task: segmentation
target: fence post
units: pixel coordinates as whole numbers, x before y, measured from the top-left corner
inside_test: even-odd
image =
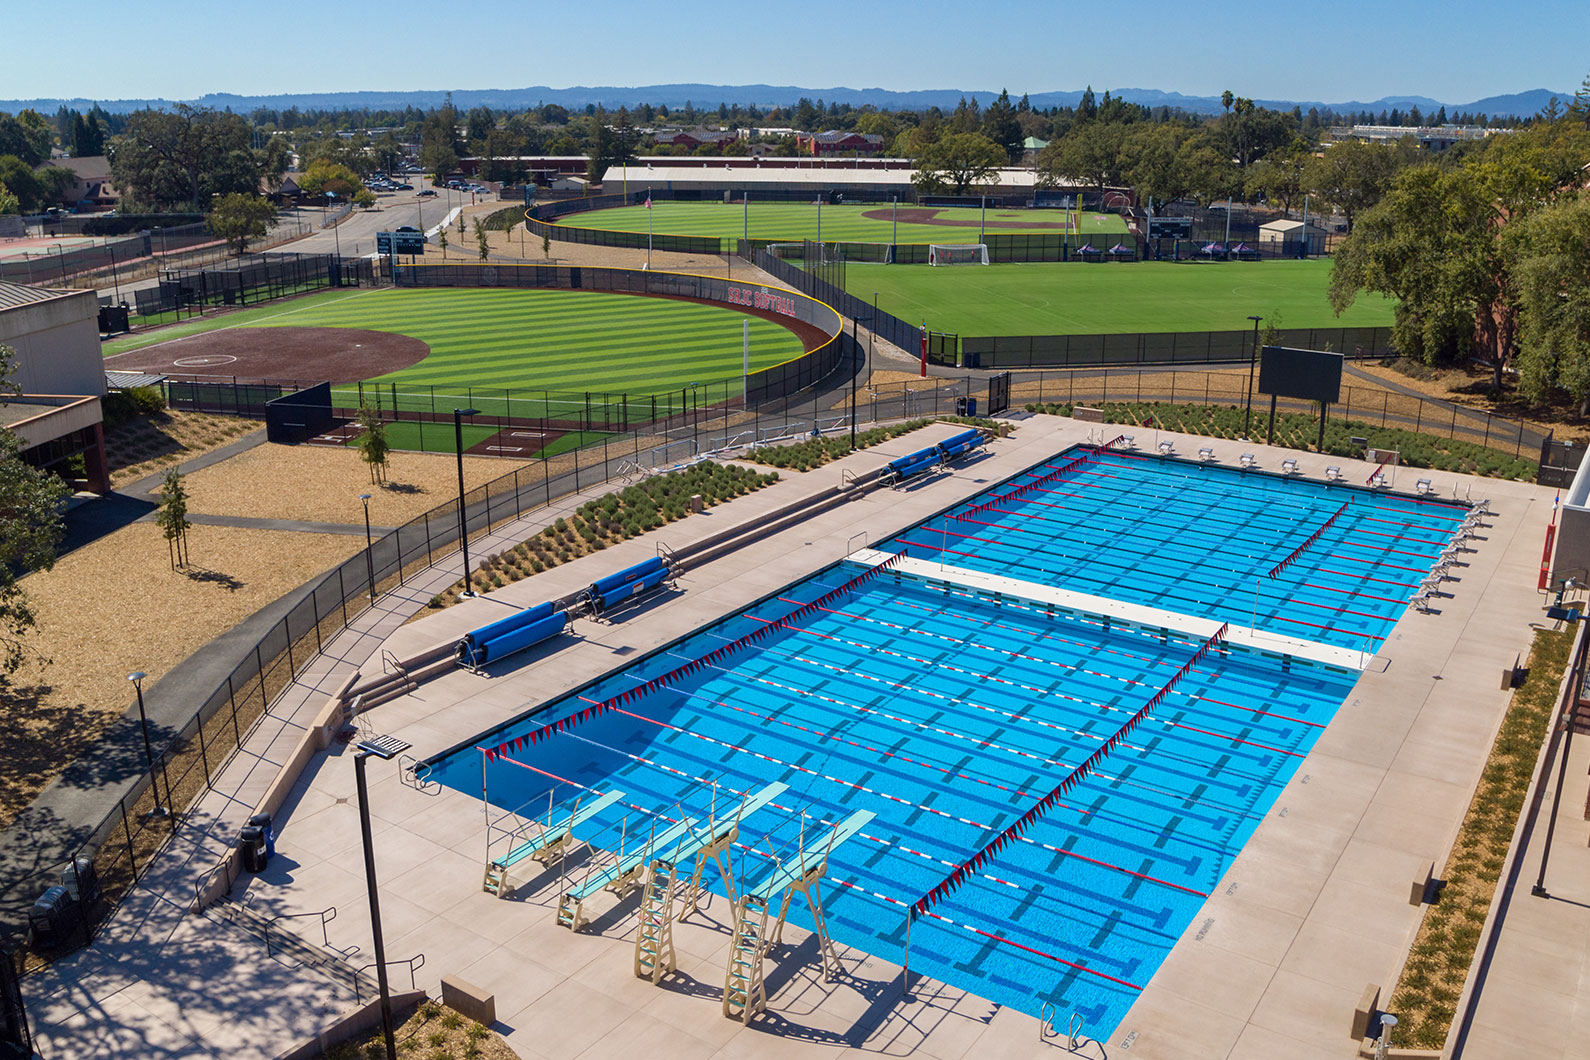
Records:
[[[197,711],[194,716],[197,727],[197,737],[201,754],[201,759],[205,773],[206,786],[208,787],[210,782],[210,774],[204,737],[204,726],[202,717]]]
[[[290,624],[290,611],[284,618],[282,622],[286,644],[286,651],[289,663],[289,682],[296,674],[296,669],[292,647],[293,639]]]
[[[127,817],[124,796],[118,803],[124,828],[124,835],[129,856],[129,861],[134,883],[136,884],[139,876],[134,845],[132,841],[129,822]]]
[[[262,701],[262,706],[268,714],[268,698],[266,693],[264,677],[264,669],[259,644],[256,643],[255,653],[256,655],[257,675],[261,689]]]

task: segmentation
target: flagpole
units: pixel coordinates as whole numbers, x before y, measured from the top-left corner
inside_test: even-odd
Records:
[[[651,198],[648,194],[646,205],[648,221],[648,247],[647,270],[650,270],[652,262],[652,203]]]

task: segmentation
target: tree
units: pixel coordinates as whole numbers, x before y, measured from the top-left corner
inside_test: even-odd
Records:
[[[1391,182],[1397,167],[1396,151],[1389,146],[1346,139],[1333,144],[1306,164],[1303,175],[1303,187],[1341,211],[1351,232],[1357,214],[1379,202]]]
[[[264,238],[277,214],[276,208],[267,200],[257,195],[232,193],[213,200],[213,208],[206,217],[206,224],[210,232],[226,240],[237,254],[245,253],[249,239]]]
[[[1243,178],[1245,192],[1251,198],[1263,197],[1267,202],[1280,204],[1283,212],[1290,213],[1294,202],[1303,196],[1304,173],[1311,155],[1301,144],[1294,144],[1292,148],[1283,152],[1276,152],[1249,167]]]
[[[1002,90],[1000,95],[983,114],[982,129],[984,135],[1004,149],[1010,162],[1020,161],[1023,150],[1023,132],[1006,90]]]
[[[1126,161],[1123,150],[1126,136],[1126,126],[1093,121],[1073,128],[1068,134],[1052,143],[1039,154],[1038,165],[1041,179],[1052,185],[1063,185],[1079,182],[1090,184],[1102,193],[1106,187],[1123,183]]]
[[[283,177],[291,162],[291,147],[285,136],[273,135],[265,143],[263,148],[257,153],[262,176],[267,186],[274,191],[281,188]]]
[[[252,130],[240,116],[178,103],[171,111],[142,110],[129,116],[124,133],[113,139],[108,149],[114,183],[133,201],[159,207],[185,204],[198,213],[214,194],[258,192],[261,169],[252,149]]]
[[[1123,152],[1130,161],[1125,172],[1126,178],[1137,191],[1139,199],[1150,204],[1155,201],[1164,203],[1185,197],[1189,192],[1186,170],[1181,164],[1180,148],[1187,135],[1184,126],[1166,123],[1139,123],[1132,126],[1126,135]]]
[[[385,481],[390,449],[385,426],[378,413],[366,403],[359,409],[357,421],[362,430],[357,443],[361,458],[368,465],[372,484],[379,484]]]
[[[19,580],[26,573],[52,568],[58,544],[65,531],[63,509],[70,492],[64,482],[48,472],[31,466],[21,459],[21,443],[10,429],[0,429],[0,676],[12,674],[31,654],[24,638],[36,624],[36,617]],[[15,350],[0,344],[0,402],[21,392],[12,381],[16,365]]]
[[[357,174],[345,165],[324,160],[319,160],[310,164],[298,181],[300,187],[306,195],[316,198],[327,196],[352,201],[361,206],[372,205],[375,200],[373,193],[365,187]]]
[[[438,229],[438,244],[444,260],[446,259],[448,244],[447,233],[445,227]]]
[[[480,261],[484,262],[488,260],[490,249],[489,238],[483,223],[478,218],[473,221],[473,230],[477,243]]]
[[[50,158],[51,135],[49,123],[34,110],[24,109],[14,116],[0,111],[0,155],[15,155],[30,167],[40,166]]]
[[[551,246],[550,231],[543,229],[542,246],[544,257],[550,260],[550,252]]]
[[[1075,119],[1078,124],[1091,123],[1097,116],[1097,105],[1094,93],[1090,85],[1088,85],[1081,97],[1076,112]]]
[[[979,133],[950,133],[929,147],[917,161],[913,182],[921,189],[930,191],[948,189],[954,194],[963,194],[972,186],[990,183],[1006,160],[1005,151],[998,145]]]
[[[1564,391],[1577,404],[1580,417],[1590,413],[1590,198],[1582,194],[1562,198],[1529,215],[1507,233],[1507,250],[1516,280],[1519,315],[1520,352],[1517,361],[1521,389],[1532,401],[1543,402],[1556,390]]]
[[[0,181],[0,215],[20,213],[20,202],[16,195],[12,193],[4,183]]]
[[[422,167],[435,183],[444,183],[449,174],[457,169],[459,161],[458,155],[450,146],[441,144],[427,144],[421,149],[420,162]]]
[[[16,155],[0,155],[0,184],[4,184],[18,201],[20,212],[33,213],[40,211],[51,202],[50,188],[54,185],[47,184],[44,178],[47,173],[66,171],[47,167],[36,171]]]
[[[188,566],[189,560],[187,546],[187,532],[191,524],[187,517],[188,494],[183,481],[183,476],[175,467],[166,472],[160,492],[161,501],[155,517],[156,525],[160,527],[168,544],[168,558],[173,570]]]

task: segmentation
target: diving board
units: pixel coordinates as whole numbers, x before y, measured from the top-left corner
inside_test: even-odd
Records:
[[[745,892],[735,907],[735,923],[726,972],[722,1004],[723,1015],[747,1024],[767,1006],[762,964],[768,945],[779,941],[794,893],[799,890],[807,899],[818,940],[825,978],[831,979],[839,969],[838,957],[826,928],[819,887],[833,849],[859,833],[876,816],[872,811],[857,810],[826,832],[808,840],[803,834],[798,852],[780,861],[771,875]],[[768,912],[774,896],[783,893],[775,926],[768,931]]]
[[[719,819],[715,806],[704,831],[692,830],[668,848],[658,846],[650,861],[639,914],[634,966],[636,977],[649,978],[655,984],[677,967],[672,935],[679,866],[692,858],[696,862],[685,895],[683,916],[696,911],[702,893],[701,878],[708,859],[716,859],[730,904],[737,902],[729,852],[738,837],[740,824],[746,817],[764,807],[788,790],[788,784],[773,781],[755,792],[745,792],[732,816]]]
[[[574,806],[561,821],[554,822],[549,809],[547,824],[541,826],[536,836],[510,849],[507,855],[489,863],[482,889],[499,897],[505,897],[509,890],[506,885],[507,870],[529,857],[545,865],[555,858],[561,856],[566,848],[574,839],[574,830],[605,810],[619,802],[624,796],[623,791],[610,791],[583,805],[580,799],[576,799]]]
[[[578,931],[584,922],[583,913],[583,901],[605,887],[621,894],[637,885],[636,879],[650,862],[655,851],[682,840],[691,833],[697,822],[691,818],[685,818],[671,824],[660,833],[654,833],[640,849],[628,854],[621,852],[614,861],[588,875],[581,883],[562,894],[557,910],[557,924]]]
[[[1155,607],[1107,598],[928,560],[902,556],[865,547],[845,557],[849,561],[873,567],[896,558],[892,572],[909,575],[929,584],[943,585],[1014,598],[1067,611],[1117,618],[1137,626],[1173,631],[1206,640],[1223,625],[1220,621]],[[1224,638],[1227,644],[1355,670],[1366,670],[1374,653],[1331,645],[1254,628],[1247,628],[1231,623]]]

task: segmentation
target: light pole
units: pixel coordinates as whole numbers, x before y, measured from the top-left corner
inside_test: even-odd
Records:
[[[388,1060],[397,1059],[379,905],[371,833],[365,762],[371,754],[386,761],[411,747],[406,743],[386,736],[379,740],[363,741],[356,746],[354,760],[364,862],[372,926],[384,1040]]]
[[[467,521],[465,511],[465,484],[462,457],[463,453],[462,426],[462,417],[478,415],[480,410],[472,408],[460,409],[454,408],[455,436],[459,493],[458,505],[460,538],[463,562],[465,587],[462,594],[465,598],[476,596],[472,588],[467,541]]]
[[[336,224],[336,219],[332,217],[332,225],[334,232],[334,237],[338,262],[338,286],[340,286],[340,230]],[[327,191],[326,195],[328,202],[327,210],[331,210],[331,205],[335,200],[335,193]]]
[[[1244,433],[1244,438],[1248,437],[1251,418],[1251,403],[1253,391],[1254,373],[1257,356],[1259,336],[1259,323],[1263,319],[1260,315],[1247,317],[1254,322],[1254,332],[1252,349],[1250,355],[1250,370],[1247,391]]]
[[[367,493],[359,495],[363,505],[367,544],[366,553],[369,594],[372,601],[376,598],[376,594],[373,567],[373,550],[369,511],[369,502],[373,495]]]
[[[169,816],[171,799],[168,779],[165,806],[161,806],[158,783],[155,774],[154,760],[148,732],[147,718],[140,684],[147,676],[146,672],[138,671],[128,674],[127,679],[135,685],[143,740],[146,753],[146,760],[151,780],[151,790],[154,794],[155,806],[146,816],[156,818]]]

